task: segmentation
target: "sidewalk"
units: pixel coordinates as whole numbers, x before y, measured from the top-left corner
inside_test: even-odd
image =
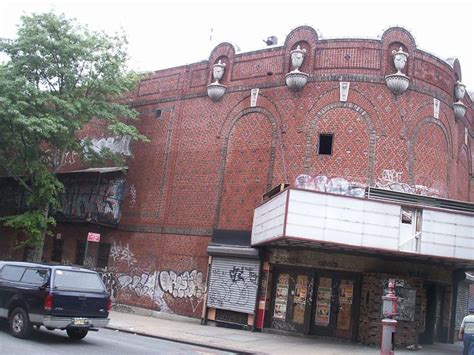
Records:
[[[149,311],[150,316],[145,316],[134,313],[125,313],[112,310],[110,315],[111,321],[108,328],[184,342],[225,349],[232,351],[265,354],[288,354],[292,353],[301,354],[341,355],[354,354],[379,354],[380,350],[376,348],[325,337],[309,337],[281,335],[223,328],[209,325],[205,326],[200,324],[200,320],[186,317],[153,312]],[[457,342],[453,344],[443,344],[427,345],[417,352],[403,349],[396,350],[396,354],[438,355],[457,355],[462,354],[462,342]],[[132,307],[125,307],[126,310],[136,312]]]

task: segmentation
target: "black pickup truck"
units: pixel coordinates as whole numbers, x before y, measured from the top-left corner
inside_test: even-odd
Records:
[[[65,330],[70,338],[76,340],[84,338],[90,330],[96,330],[101,327],[105,327],[109,322],[108,316],[111,305],[110,298],[99,275],[93,271],[77,267],[67,266],[38,264],[22,262],[0,262],[0,318],[8,318],[11,334],[16,337],[25,338],[29,336],[33,326],[39,327],[44,325],[48,330],[58,329]]]

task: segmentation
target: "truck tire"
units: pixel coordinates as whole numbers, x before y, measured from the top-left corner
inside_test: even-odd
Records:
[[[84,329],[70,328],[72,329],[67,329],[66,331],[69,337],[73,340],[80,340],[84,338],[88,333],[88,329]]]
[[[18,338],[27,338],[31,334],[32,328],[27,312],[22,307],[18,307],[13,310],[10,315],[9,320],[9,325],[10,331],[12,335]]]

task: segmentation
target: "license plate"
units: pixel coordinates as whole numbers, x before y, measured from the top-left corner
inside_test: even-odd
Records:
[[[86,325],[90,322],[89,321],[87,318],[73,318],[73,325]]]

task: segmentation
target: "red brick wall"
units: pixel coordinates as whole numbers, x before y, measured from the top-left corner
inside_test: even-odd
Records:
[[[437,125],[428,123],[420,129],[420,133],[416,137],[414,144],[414,184],[421,185],[438,190],[441,196],[446,196],[447,194],[449,159],[448,142],[442,130]],[[457,191],[453,191],[451,196],[455,196]]]
[[[250,230],[253,218],[253,210],[261,201],[261,196],[269,187],[268,174],[271,170],[272,152],[272,128],[271,123],[263,114],[251,113],[240,118],[234,126],[228,139],[228,146],[225,161],[224,177],[219,215],[219,228],[224,229]]]
[[[75,263],[76,259],[76,244],[78,240],[85,241],[88,231],[101,233],[101,242],[111,244],[108,266],[106,270],[100,270],[104,281],[115,302],[158,310],[165,312],[200,317],[202,309],[203,296],[206,289],[207,269],[208,260],[206,250],[208,243],[208,238],[204,237],[174,234],[163,234],[119,231],[105,227],[93,228],[85,226],[81,227],[61,225],[57,230],[64,241],[62,262],[66,264]],[[96,264],[98,244],[89,242],[88,256],[92,259],[92,266]],[[53,239],[48,237],[45,249],[45,258],[50,261]]]
[[[209,61],[158,71],[142,81],[133,98],[132,106],[140,112],[139,130],[150,138],[151,143],[131,143],[132,156],[128,159],[127,194],[123,203],[122,219],[118,230],[108,229],[104,239],[123,247],[128,245],[140,270],[148,272],[174,271],[178,276],[187,271],[206,272],[206,248],[213,229],[250,229],[254,209],[266,189],[281,182],[293,184],[298,174],[323,175],[372,184],[378,183],[386,170],[392,171],[400,182],[411,186],[418,184],[437,189],[442,197],[465,200],[474,199],[473,189],[469,189],[471,169],[471,138],[463,150],[465,126],[472,132],[473,104],[467,94],[463,101],[468,108],[465,120],[455,120],[452,108],[456,71],[444,61],[418,49],[412,35],[402,28],[389,28],[379,40],[342,39],[338,40],[320,40],[313,28],[305,26],[292,30],[282,46],[237,55],[233,46],[227,43],[220,44],[210,54]],[[394,72],[391,50],[401,46],[410,54],[404,73],[410,77],[410,87],[402,96],[393,95],[385,83],[384,76]],[[307,49],[305,61],[301,69],[310,75],[307,85],[300,92],[293,92],[286,87],[285,76],[290,69],[290,53],[298,44]],[[222,83],[228,88],[221,100],[214,103],[207,95],[207,86],[211,81],[212,65],[220,59],[227,64]],[[198,316],[199,311],[193,297],[173,297],[165,292],[163,298],[171,311]],[[126,286],[118,297],[120,301],[155,308],[157,304]],[[89,227],[67,226],[67,259],[75,258],[75,238],[84,238]],[[328,156],[316,155],[318,133],[334,133],[333,155]],[[339,101],[339,81],[351,82],[347,103]],[[256,107],[250,107],[250,91],[253,87],[260,89]],[[441,101],[440,119],[433,118],[433,97]],[[112,260],[113,271],[120,274],[132,269]],[[101,138],[105,133],[93,127],[87,133]],[[161,118],[155,114],[160,108]]]
[[[363,343],[373,345],[377,345],[381,343],[382,325],[381,320],[383,288],[383,280],[394,277],[393,275],[372,273],[374,274],[363,274],[362,281],[362,295],[360,311],[359,326],[359,340]],[[416,291],[416,298],[415,321],[398,321],[395,336],[395,346],[405,346],[415,344],[417,333],[417,325],[420,321],[425,319],[426,305],[426,293],[423,287],[422,280],[417,278],[403,278],[405,282],[405,287],[414,288]],[[420,324],[419,332],[423,331],[423,324]]]

